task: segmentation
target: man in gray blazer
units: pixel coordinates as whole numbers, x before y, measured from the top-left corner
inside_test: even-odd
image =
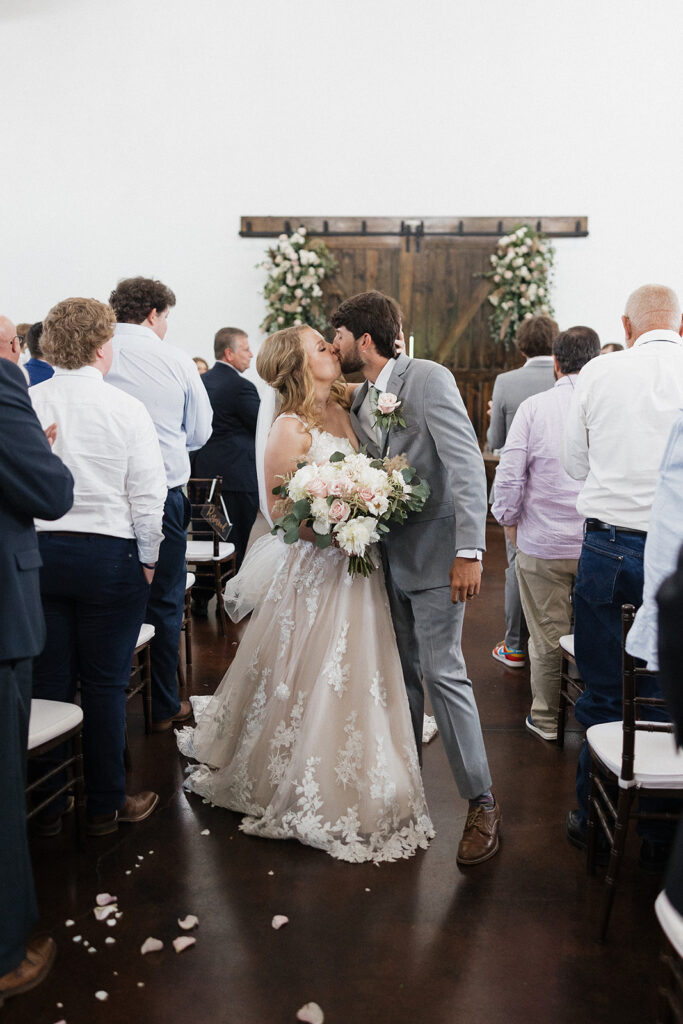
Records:
[[[518,351],[527,359],[523,367],[500,374],[495,380],[490,408],[491,419],[487,435],[488,446],[494,451],[504,447],[514,417],[520,404],[531,396],[553,387],[555,382],[552,347],[559,330],[557,323],[548,316],[535,316],[524,320],[517,331],[515,342]],[[496,645],[492,651],[493,657],[511,669],[524,667],[526,630],[517,580],[515,562],[516,549],[506,536],[508,567],[505,574],[505,610],[506,628],[504,640]],[[493,504],[495,483],[490,497]]]
[[[335,333],[334,346],[344,372],[362,371],[366,381],[356,392],[350,413],[355,432],[371,455],[402,454],[430,484],[431,494],[423,510],[411,516],[406,524],[387,535],[383,547],[386,581],[418,751],[421,749],[425,681],[445,749],[460,795],[469,800],[470,808],[457,856],[459,864],[479,864],[498,853],[501,812],[490,790],[491,781],[475,698],[460,649],[465,602],[480,593],[481,554],[485,547],[486,490],[484,464],[471,424],[451,372],[435,362],[393,356],[393,345],[401,330],[401,312],[394,300],[374,290],[346,300],[332,316]],[[396,395],[405,426],[395,423],[384,431],[375,426],[378,391]]]

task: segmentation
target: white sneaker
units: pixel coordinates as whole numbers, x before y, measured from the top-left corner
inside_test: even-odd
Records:
[[[530,713],[525,720],[525,725],[527,730],[546,741],[555,741],[557,738],[557,731],[552,732],[544,731],[533,723]]]

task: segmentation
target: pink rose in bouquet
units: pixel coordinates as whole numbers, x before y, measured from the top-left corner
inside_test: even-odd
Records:
[[[351,508],[345,501],[339,500],[335,500],[330,507],[328,514],[330,520],[335,523],[343,522],[347,520],[351,512]]]
[[[307,485],[306,489],[312,498],[326,498],[329,492],[328,487],[324,480],[319,478],[315,478]]]

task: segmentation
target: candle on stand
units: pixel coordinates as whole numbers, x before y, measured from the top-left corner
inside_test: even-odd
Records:
[[[413,359],[414,355],[414,336],[411,334],[409,337],[409,343],[408,356]]]

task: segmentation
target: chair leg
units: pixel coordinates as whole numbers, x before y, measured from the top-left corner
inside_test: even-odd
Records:
[[[221,569],[221,565],[218,561],[214,563],[215,575],[215,590],[220,620],[222,635],[226,637],[227,629],[227,618],[224,606],[221,585],[222,574]]]
[[[145,734],[150,735],[152,731],[152,692],[151,669],[151,654],[149,644],[143,652],[143,662],[141,668],[144,673],[145,684],[142,691],[144,720],[145,724]]]
[[[188,613],[185,631],[185,679],[188,692],[192,685],[192,622],[191,615]]]
[[[597,843],[597,808],[598,792],[594,774],[595,768],[592,764],[589,775],[589,812],[587,824],[587,871],[589,875],[595,875]]]
[[[74,784],[75,810],[77,841],[79,848],[83,848],[86,834],[85,820],[86,802],[83,767],[82,738],[80,733],[72,738],[74,762],[72,769],[72,776]]]
[[[567,704],[565,696],[564,683],[564,678],[565,662],[563,658],[561,662],[560,681],[556,743],[561,750],[564,746],[565,727],[567,712]]]
[[[606,899],[599,934],[599,941],[604,943],[608,927],[615,895],[617,881],[625,847],[628,828],[629,817],[635,790],[634,788],[619,788],[617,811],[617,818],[614,831],[614,839],[605,881],[606,887]]]

